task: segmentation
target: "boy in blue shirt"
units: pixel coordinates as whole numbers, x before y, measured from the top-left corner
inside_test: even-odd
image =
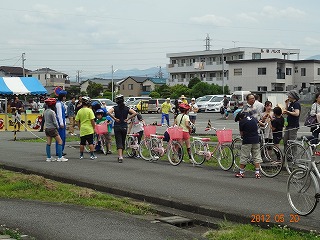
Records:
[[[237,109],[234,113],[235,118],[235,122],[239,121],[239,126],[240,134],[242,138],[242,142],[240,160],[240,171],[234,176],[240,178],[244,178],[244,173],[246,164],[248,163],[251,156],[255,167],[255,176],[257,179],[261,179],[260,170],[260,164],[262,161],[260,150],[260,147],[258,131],[258,121],[254,117],[249,115],[241,110],[242,109]]]

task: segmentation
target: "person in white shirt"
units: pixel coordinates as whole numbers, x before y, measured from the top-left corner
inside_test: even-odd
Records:
[[[196,120],[198,109],[198,107],[195,101],[195,98],[192,98],[191,101],[190,105],[189,103],[190,107],[189,116],[190,120],[194,125]]]

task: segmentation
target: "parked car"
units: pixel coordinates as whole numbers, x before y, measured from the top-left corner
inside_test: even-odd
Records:
[[[205,112],[220,112],[220,109],[223,105],[224,95],[218,95],[216,96],[210,100],[208,104],[206,105]],[[229,106],[230,108],[230,103],[231,95],[227,95],[227,99],[229,100]]]
[[[105,102],[106,104],[106,109],[107,111],[111,108],[117,105],[117,104],[109,99],[101,98],[97,98],[99,99],[91,99],[92,103],[93,101],[97,101],[102,105],[100,106],[104,105],[101,103]]]
[[[237,98],[238,102],[238,106],[239,108],[243,108],[243,106],[247,103],[246,98],[247,95],[252,93],[249,91],[236,91],[234,92],[233,92],[231,97],[230,106],[233,110],[234,108],[235,102],[235,98]]]
[[[140,96],[136,97],[125,97],[125,103],[126,105],[130,105],[137,100],[147,100],[151,99],[151,97],[145,96]]]
[[[148,102],[148,113],[160,113],[161,109],[161,105],[167,100],[165,99],[150,99]]]
[[[147,100],[139,99],[130,104],[128,106],[134,110],[140,112],[147,112],[148,110],[148,101],[150,100]]]
[[[198,112],[204,112],[206,109],[207,104],[211,102],[209,101],[216,96],[218,95],[206,95],[204,96],[196,99],[198,100],[196,102],[199,109]]]

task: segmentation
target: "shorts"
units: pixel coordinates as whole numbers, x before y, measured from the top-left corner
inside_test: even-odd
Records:
[[[282,132],[276,132],[278,133],[273,133],[273,143],[275,144],[279,144],[282,138]]]
[[[192,120],[196,120],[196,115],[189,115],[189,119]]]
[[[243,144],[241,147],[240,160],[240,164],[242,164],[246,165],[249,161],[252,156],[253,162],[254,163],[261,163],[262,161],[260,149],[260,145],[259,143],[257,144]],[[251,157],[250,155],[251,152]]]
[[[94,134],[88,134],[90,135],[85,135],[80,137],[80,145],[86,145],[87,141],[88,143],[88,145],[92,145],[93,143],[94,138]]]
[[[46,128],[45,131],[46,136],[49,137],[55,138],[55,137],[59,135],[58,130],[55,128]]]

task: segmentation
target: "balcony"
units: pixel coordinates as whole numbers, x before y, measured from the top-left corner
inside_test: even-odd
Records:
[[[285,79],[285,73],[277,73],[277,79]]]

